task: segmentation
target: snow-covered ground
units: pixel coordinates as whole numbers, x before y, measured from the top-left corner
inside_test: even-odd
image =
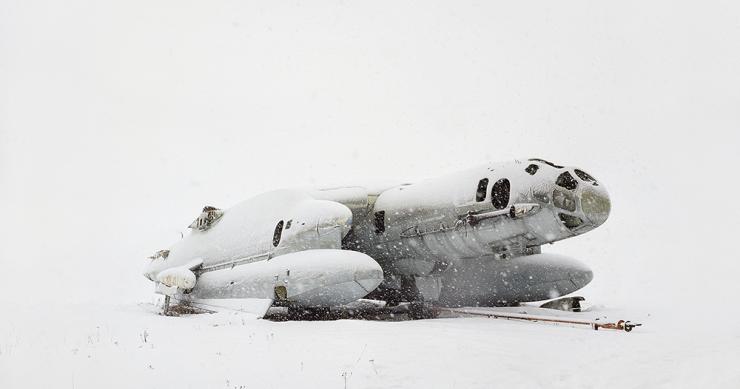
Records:
[[[194,388],[331,387],[486,387],[740,387],[740,324],[737,240],[740,223],[738,168],[740,164],[740,9],[736,2],[621,1],[617,2],[333,1],[176,1],[0,1],[0,330],[0,388],[190,387]],[[414,181],[486,162],[536,156],[585,169],[608,188],[614,208],[608,222],[592,232],[542,249],[575,257],[592,267],[595,280],[580,292],[602,314],[645,323],[631,333],[465,317],[418,321],[269,322],[231,313],[167,318],[154,313],[152,286],[141,274],[148,255],[173,243],[206,204],[225,208],[259,193],[276,188],[362,184],[369,180]]]
[[[0,323],[0,376],[4,387],[139,388],[179,387],[184,388],[387,388],[391,387],[458,388],[522,387],[572,388],[617,387],[736,387],[740,381],[740,338],[737,320],[717,326],[710,334],[685,315],[666,315],[660,309],[650,313],[633,310],[608,312],[643,321],[646,325],[630,333],[574,327],[479,318],[450,318],[416,321],[377,321],[347,320],[314,322],[271,322],[232,312],[175,317],[156,316],[153,304],[98,304],[22,308]]]

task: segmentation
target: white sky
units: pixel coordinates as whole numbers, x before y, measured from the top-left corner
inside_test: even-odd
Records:
[[[522,2],[191,1],[49,2],[12,0],[0,2],[0,215],[0,299],[84,301],[101,297],[131,300],[150,293],[151,285],[140,275],[146,256],[172,243],[205,203],[225,207],[262,191],[284,186],[360,183],[367,178],[418,179],[488,161],[537,156],[585,168],[608,185],[614,206],[610,220],[601,229],[545,250],[576,256],[593,266],[596,274],[591,293],[618,304],[644,294],[656,299],[739,292],[737,253],[733,244],[740,227],[740,209],[737,205],[740,125],[740,12],[737,2]]]

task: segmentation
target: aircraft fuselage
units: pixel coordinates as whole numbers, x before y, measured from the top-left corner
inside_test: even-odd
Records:
[[[395,294],[402,300],[425,299],[448,305],[496,305],[548,299],[572,292],[589,283],[593,275],[585,265],[571,258],[541,253],[540,246],[588,232],[603,223],[610,212],[610,201],[604,186],[583,170],[563,167],[541,160],[528,160],[486,165],[414,183],[373,190],[362,187],[348,187],[320,190],[279,190],[254,197],[220,213],[217,220],[209,221],[206,208],[199,222],[213,224],[201,229],[197,219],[192,233],[168,249],[166,256],[155,256],[145,274],[158,284],[158,274],[167,269],[180,267],[182,276],[191,280],[182,287],[168,285],[171,290],[207,298],[277,298],[306,306],[337,305],[367,296],[383,298]],[[260,262],[279,262],[280,257],[287,257],[280,266],[256,265]],[[322,271],[321,255],[326,256],[326,271]],[[333,290],[329,286],[344,282],[344,287]],[[263,274],[259,282],[254,280],[255,274]]]

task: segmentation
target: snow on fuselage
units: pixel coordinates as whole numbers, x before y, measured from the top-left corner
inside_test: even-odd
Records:
[[[203,298],[274,297],[285,292],[281,298],[308,306],[341,304],[362,297],[382,282],[381,265],[387,281],[395,275],[442,280],[442,287],[431,298],[453,305],[468,304],[487,305],[505,302],[545,299],[579,289],[591,280],[592,274],[586,266],[571,258],[540,254],[540,246],[587,232],[606,221],[610,208],[609,197],[602,184],[580,169],[561,167],[542,160],[527,160],[482,166],[424,181],[371,191],[359,186],[324,190],[282,190],[266,193],[245,201],[223,212],[210,228],[201,231],[196,229],[169,249],[167,255],[154,258],[144,274],[155,282],[161,282],[157,275],[167,268],[190,266],[194,269],[170,271],[167,279],[191,280],[186,271],[196,272],[199,278],[189,293]],[[322,254],[326,268],[322,271]],[[300,295],[314,297],[301,300]]]
[[[153,259],[145,271],[145,277],[158,282],[157,275],[171,268],[184,266],[197,259],[202,262],[193,272],[198,274],[198,280],[188,295],[199,298],[274,298],[275,287],[282,286],[286,292],[284,298],[298,304],[305,302],[308,306],[344,304],[361,298],[378,285],[382,279],[382,270],[374,260],[365,254],[341,250],[341,238],[351,227],[352,215],[348,208],[336,202],[313,199],[305,191],[279,190],[263,194],[238,204],[225,212],[213,226],[203,231],[194,230],[170,248],[168,254]]]
[[[593,275],[589,268],[573,258],[540,253],[540,246],[588,232],[605,222],[610,210],[610,199],[603,185],[581,169],[560,166],[541,160],[527,160],[485,165],[411,184],[401,185],[381,192],[363,218],[355,217],[352,234],[345,247],[366,253],[378,261],[387,273],[412,276],[418,279],[442,279],[441,287],[430,293],[432,299],[452,305],[491,305],[548,299],[573,292],[589,283]]]
[[[354,247],[380,261],[408,258],[431,260],[451,260],[477,257],[495,254],[502,259],[520,254],[520,252],[506,253],[512,250],[520,250],[558,241],[590,231],[606,221],[610,208],[609,198],[604,186],[589,175],[590,182],[577,178],[575,171],[586,173],[579,169],[552,166],[537,159],[486,165],[412,184],[406,184],[381,192],[365,219],[354,222]],[[529,211],[523,215],[512,217],[512,207]]]

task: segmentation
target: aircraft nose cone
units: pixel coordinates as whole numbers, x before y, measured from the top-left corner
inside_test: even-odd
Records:
[[[591,223],[596,227],[604,223],[607,219],[610,213],[611,207],[610,199],[605,189],[601,188],[598,189],[594,188],[590,188],[583,191],[581,198],[582,210]]]

